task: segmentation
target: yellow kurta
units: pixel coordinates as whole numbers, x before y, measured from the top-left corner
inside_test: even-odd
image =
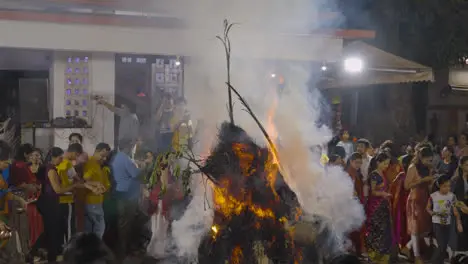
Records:
[[[91,157],[85,164],[83,169],[84,173],[83,179],[87,181],[98,182],[104,185],[107,191],[111,185],[109,178],[110,171],[107,167],[103,167],[94,157]],[[86,197],[86,204],[102,204],[104,201],[104,194],[96,195],[88,189]]]
[[[71,161],[67,159],[63,159],[63,160],[60,164],[56,166],[57,172],[59,176],[61,187],[66,187],[70,186],[73,182],[69,177],[69,172],[72,168],[73,170],[73,165]],[[62,194],[64,195],[60,195],[59,202],[63,204],[73,203],[74,201],[73,194]]]

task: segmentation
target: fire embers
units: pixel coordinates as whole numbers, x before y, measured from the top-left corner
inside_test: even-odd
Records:
[[[294,220],[301,211],[295,195],[284,182],[278,170],[278,164],[269,149],[258,147],[242,128],[226,123],[222,126],[219,136],[219,142],[208,158],[202,171],[210,176],[215,182],[213,190],[215,215],[211,230],[204,238],[199,248],[199,263],[204,264],[212,263],[255,264],[267,263],[268,259],[278,263],[301,263],[302,257],[301,250],[295,246],[291,230],[286,228],[288,220]]]

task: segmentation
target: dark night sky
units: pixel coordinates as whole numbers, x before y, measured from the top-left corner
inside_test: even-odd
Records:
[[[370,16],[370,10],[372,6],[373,1],[369,0],[336,0],[336,5],[335,10],[343,14],[344,18],[344,21],[339,21],[342,23],[341,28],[356,29],[375,29],[375,24]]]

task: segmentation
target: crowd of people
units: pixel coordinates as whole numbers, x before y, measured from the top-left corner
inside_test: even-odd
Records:
[[[162,162],[160,167],[157,158],[168,151],[189,147],[193,134],[183,99],[173,100],[168,95],[162,101],[155,114],[158,127],[157,142],[143,142],[138,136],[138,117],[126,107],[116,107],[96,97],[99,103],[120,116],[118,147],[114,149],[106,142],[95,145],[94,153],[88,155],[83,149],[83,136],[78,133],[70,133],[66,150],[56,147],[43,151],[29,144],[23,144],[14,152],[8,142],[0,141],[0,263],[6,251],[30,263],[42,258],[53,264],[62,256],[69,263],[93,263],[96,259],[103,263],[117,263],[130,255],[143,253],[156,257],[164,257],[166,247],[165,243],[171,221],[178,217],[170,207],[185,204],[189,198],[181,190],[181,183],[171,176],[171,162],[180,164],[180,160]],[[326,166],[340,166],[348,173],[354,185],[355,195],[365,210],[366,220],[361,228],[349,234],[353,252],[375,263],[390,263],[397,259],[400,253],[416,263],[421,263],[430,256],[432,263],[442,263],[448,258],[458,261],[468,258],[468,147],[466,134],[449,137],[442,148],[428,139],[399,146],[388,140],[375,149],[367,139],[352,140],[348,131],[343,130],[327,147],[322,159]],[[149,145],[157,145],[157,151],[145,147]]]
[[[390,140],[383,142],[380,147],[374,148],[368,139],[351,139],[348,131],[342,130],[339,135],[328,144],[328,152],[322,160],[327,166],[342,166],[349,175],[354,185],[355,195],[365,208],[366,220],[361,229],[356,230],[349,235],[352,246],[350,250],[374,263],[390,263],[396,261],[399,256],[404,255],[415,263],[422,263],[426,260],[439,264],[450,258],[456,264],[468,259],[468,155],[467,134],[449,137],[442,147],[429,139],[398,146]]]
[[[47,253],[45,258],[50,262],[55,262],[73,236],[78,232],[94,233],[98,238],[102,238],[106,229],[106,223],[103,204],[106,193],[113,196],[121,193],[123,197],[116,200],[118,204],[132,203],[132,189],[128,185],[126,189],[118,188],[126,183],[122,180],[111,183],[111,170],[121,170],[120,166],[125,166],[125,172],[128,182],[139,177],[139,170],[129,156],[122,151],[111,152],[111,147],[106,143],[100,143],[96,145],[94,153],[88,157],[84,152],[81,143],[71,143],[65,151],[57,147],[51,148],[44,159],[41,151],[28,144],[21,145],[14,159],[10,160],[11,147],[5,141],[0,141],[1,165],[1,219],[0,228],[2,232],[3,249],[25,256],[25,260],[32,263],[35,258],[43,256],[42,249]],[[70,134],[70,143],[76,138],[82,139],[81,134]],[[117,228],[121,231],[125,226]]]
[[[129,256],[148,253],[146,246],[151,238],[151,230],[146,229],[152,214],[162,211],[168,211],[166,202],[159,208],[161,189],[172,200],[185,200],[184,194],[180,195],[180,183],[172,180],[170,167],[163,168],[161,173],[153,173],[156,163],[156,156],[172,149],[179,149],[181,145],[188,146],[187,132],[190,125],[185,117],[184,100],[166,99],[158,110],[159,118],[167,123],[167,127],[161,127],[161,141],[156,152],[138,137],[138,118],[127,107],[116,107],[96,97],[99,103],[120,116],[118,147],[114,149],[107,143],[103,142],[96,145],[93,153],[88,155],[83,149],[83,135],[74,132],[68,136],[69,146],[64,150],[58,147],[53,147],[43,152],[30,144],[23,144],[15,152],[8,142],[0,141],[0,264],[4,259],[8,259],[5,263],[23,262],[33,263],[40,260],[54,263],[62,258],[69,263],[119,263]],[[150,202],[144,204],[145,197]]]

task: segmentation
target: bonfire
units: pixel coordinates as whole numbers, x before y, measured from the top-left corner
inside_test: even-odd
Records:
[[[199,246],[198,259],[199,264],[222,264],[305,263],[317,263],[324,258],[317,245],[327,247],[329,233],[323,226],[323,221],[318,217],[305,216],[295,194],[283,179],[284,172],[276,150],[276,145],[244,99],[230,83],[230,56],[231,48],[228,34],[233,25],[225,21],[224,36],[218,37],[222,42],[226,52],[228,76],[227,84],[229,96],[229,121],[222,124],[218,134],[217,142],[207,158],[202,161],[194,159],[193,154],[173,153],[176,158],[185,157],[197,168],[197,172],[204,174],[211,182],[213,189],[214,218],[210,229],[203,238]],[[233,93],[248,113],[252,116],[268,142],[267,146],[260,146],[239,126],[235,125],[233,111]],[[195,173],[188,168],[181,173],[186,192],[190,192],[188,185],[189,177]],[[172,155],[167,153],[166,159]]]
[[[258,146],[246,133],[242,128],[226,122],[221,127],[217,145],[212,151],[201,170],[204,174],[209,174],[215,183],[213,188],[214,210],[214,218],[211,230],[203,240],[199,248],[199,263],[206,263],[261,263],[267,259],[280,263],[300,263],[302,259],[302,253],[299,247],[296,247],[292,234],[286,227],[291,220],[297,220],[301,213],[300,207],[294,194],[284,182],[279,171],[279,165],[276,161],[275,155],[267,148]]]

